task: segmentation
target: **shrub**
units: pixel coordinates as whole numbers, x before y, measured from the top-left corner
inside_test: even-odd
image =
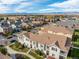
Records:
[[[44,53],[42,51],[38,50],[34,51],[41,56],[44,56]]]
[[[36,58],[34,59],[44,59],[44,58],[31,51],[30,52],[29,54],[33,56],[34,57]]]
[[[0,47],[0,52],[5,55],[7,54],[7,49],[3,47]]]

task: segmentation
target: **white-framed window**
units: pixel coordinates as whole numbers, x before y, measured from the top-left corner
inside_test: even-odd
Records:
[[[35,42],[32,43],[35,45]]]
[[[52,50],[57,51],[57,48],[52,47]]]
[[[42,47],[43,47],[43,45],[39,45]]]
[[[55,56],[55,54],[52,54],[52,56]]]

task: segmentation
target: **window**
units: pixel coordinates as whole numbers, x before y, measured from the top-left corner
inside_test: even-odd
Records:
[[[26,41],[29,41],[27,38]]]
[[[36,42],[36,47],[38,47],[38,42]]]
[[[49,51],[47,51],[46,54],[49,55]]]
[[[35,42],[32,43],[35,44]]]
[[[44,45],[44,50],[46,50],[46,45]]]
[[[43,45],[40,46],[43,47]]]
[[[57,51],[57,49],[52,47],[52,50]]]
[[[55,56],[53,53],[52,56]]]
[[[47,49],[49,49],[49,46],[47,46]]]
[[[60,53],[64,54],[65,52],[64,51],[60,51]]]

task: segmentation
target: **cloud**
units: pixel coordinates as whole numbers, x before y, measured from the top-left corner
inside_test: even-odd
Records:
[[[14,10],[19,13],[26,12],[30,9],[31,9],[31,7],[33,3],[31,2],[22,2],[18,5],[20,6],[16,6],[18,7]]]
[[[16,9],[16,12],[19,13],[25,12],[25,10],[21,9]]]
[[[34,2],[47,2],[49,0],[31,0]]]
[[[68,0],[60,3],[58,3],[50,4],[49,6],[62,8],[69,8],[67,9],[72,8],[76,8],[74,9],[79,8],[78,4],[79,6],[79,0]]]
[[[54,3],[54,0],[10,0],[12,1],[8,0],[0,0],[0,13],[15,13],[13,12],[18,13],[45,13],[58,12],[77,12],[75,11],[79,12],[79,8],[78,3],[79,5],[79,0],[65,0],[61,2],[60,1],[60,0],[58,1],[60,2],[55,1]],[[44,2],[44,6],[43,4]],[[50,4],[51,3],[53,4]]]
[[[20,5],[27,6],[31,6],[32,4],[32,2],[21,2]]]
[[[5,6],[2,4],[0,4],[0,13],[3,13],[8,11],[9,9],[10,11],[10,8]]]
[[[79,9],[63,9],[63,12],[79,12]]]
[[[0,7],[0,12],[5,10],[9,10],[9,8],[4,7]]]
[[[52,8],[45,9],[42,11],[47,11],[54,12],[52,11],[57,12],[79,12],[79,5],[78,7],[79,3],[79,0],[66,0],[66,1],[54,3],[47,5]]]
[[[32,6],[32,2],[21,2],[17,8],[19,9],[20,8],[26,8]]]
[[[0,0],[0,13],[6,13],[13,12],[11,13],[16,12],[17,13],[26,12],[26,8],[32,5],[32,2],[27,2],[27,0],[10,0],[12,1],[8,0]]]
[[[51,12],[49,13],[54,12],[79,12],[79,9],[73,9],[63,8],[59,9],[55,8],[49,8],[45,9],[42,9],[41,8],[40,13],[48,13]]]
[[[5,7],[0,7],[0,13],[5,13],[10,12],[8,11],[12,9]]]
[[[41,8],[40,13],[42,12],[44,13],[55,12],[60,12],[64,10],[60,9],[52,8],[48,8],[46,9],[42,9]]]
[[[12,1],[8,0],[0,0],[0,3],[3,4],[14,4],[18,2],[18,0],[10,0]]]

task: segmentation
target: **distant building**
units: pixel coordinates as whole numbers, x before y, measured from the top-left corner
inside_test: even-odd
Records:
[[[8,41],[4,36],[0,35],[0,45],[7,45],[9,42]]]
[[[13,24],[11,25],[12,29],[15,29],[17,27],[15,26],[17,25]]]

